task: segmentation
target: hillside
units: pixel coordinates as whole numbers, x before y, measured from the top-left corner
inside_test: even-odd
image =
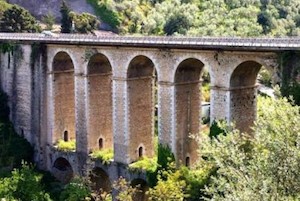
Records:
[[[49,13],[49,12],[53,14],[57,19],[61,18],[60,12],[61,0],[7,0],[7,2],[13,4],[17,4],[21,6],[30,11],[31,14],[37,18],[40,19],[45,15]],[[66,0],[67,3],[70,8],[75,11],[80,13],[84,12],[93,13],[94,12],[93,7],[88,4],[85,0]]]

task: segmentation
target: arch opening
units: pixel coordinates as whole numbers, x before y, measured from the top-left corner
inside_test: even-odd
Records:
[[[65,52],[58,52],[55,56],[52,63],[53,67],[54,81],[53,79],[54,107],[54,132],[52,142],[55,143],[61,139],[66,141],[71,140],[76,140],[75,129],[75,101],[74,78],[74,65],[72,60],[70,56]]]
[[[202,112],[201,111],[202,96],[201,77],[203,73],[204,65],[200,60],[193,58],[188,58],[180,63],[177,68],[175,75],[175,93],[176,129],[176,157],[177,161],[185,164],[186,158],[187,153],[191,153],[189,159],[191,164],[197,160],[197,141],[193,139],[189,136],[199,134],[201,127]]]
[[[154,64],[148,57],[140,55],[132,59],[129,65],[127,75],[127,89],[129,100],[129,106],[130,124],[129,128],[130,138],[130,143],[129,147],[130,151],[129,155],[130,155],[131,162],[138,160],[144,154],[148,157],[153,157],[155,152],[154,147],[154,138],[157,137],[156,131],[157,119],[155,116],[155,106],[157,102],[157,92],[156,88],[157,88],[156,72]],[[138,149],[138,155],[136,152],[136,148],[142,143],[144,147]],[[144,149],[149,151],[146,152],[148,153],[144,153]]]
[[[72,167],[68,160],[62,157],[60,157],[56,159],[53,165],[53,167],[52,172],[55,178],[64,183],[66,183],[70,182],[74,175]]]
[[[230,121],[234,122],[236,127],[242,131],[242,132],[246,132],[251,133],[251,128],[256,118],[256,109],[257,87],[257,80],[258,74],[262,66],[261,64],[255,61],[245,61],[237,66],[234,70],[231,76],[230,81]]]
[[[87,70],[88,88],[89,106],[89,118],[90,120],[88,124],[89,139],[88,140],[90,153],[91,152],[101,149],[112,149],[113,147],[112,109],[112,68],[110,63],[107,57],[101,53],[97,53],[91,57],[88,63]],[[105,139],[105,145],[103,140],[103,139]]]
[[[109,193],[112,191],[112,186],[110,181],[109,176],[102,168],[96,167],[91,172],[90,176],[92,184],[92,189],[96,191],[98,191],[100,190],[104,192]]]
[[[131,185],[132,187],[136,187],[138,189],[138,193],[137,191],[133,196],[133,201],[147,201],[148,199],[148,197],[146,193],[149,189],[149,186],[145,180],[141,179],[134,179],[133,181],[132,179]]]

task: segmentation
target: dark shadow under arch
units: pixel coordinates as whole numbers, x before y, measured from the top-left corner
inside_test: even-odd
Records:
[[[73,177],[73,170],[71,165],[68,160],[62,157],[60,157],[56,159],[53,165],[53,167],[52,172],[55,177],[60,181],[64,183],[66,183],[70,182]]]
[[[133,201],[147,201],[148,199],[148,195],[147,197],[146,193],[149,189],[149,185],[148,184],[145,180],[141,179],[135,179],[131,181],[131,186],[133,187],[137,187],[139,191],[135,194],[133,196]]]
[[[254,61],[245,61],[237,66],[233,72],[230,79],[230,87],[239,87],[255,85],[258,73],[262,65]]]
[[[90,175],[91,181],[93,185],[92,186],[93,189],[97,191],[101,190],[100,189],[105,192],[110,193],[112,189],[112,187],[108,174],[101,168],[97,167],[93,169]]]

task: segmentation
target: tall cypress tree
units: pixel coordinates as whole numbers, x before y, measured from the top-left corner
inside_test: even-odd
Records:
[[[62,2],[62,4],[60,9],[61,17],[62,15],[61,22],[61,33],[71,33],[72,27],[72,20],[70,16],[70,12],[71,12],[70,8],[69,8],[64,0]]]

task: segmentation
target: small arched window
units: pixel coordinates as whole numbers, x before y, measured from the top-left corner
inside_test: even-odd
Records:
[[[143,147],[139,147],[138,151],[139,157],[139,158],[143,157]]]
[[[186,157],[185,165],[188,167],[190,167],[190,157]]]
[[[98,141],[98,145],[100,150],[103,149],[103,138],[100,138]]]
[[[63,138],[65,142],[69,141],[68,132],[69,131],[64,131],[64,134]]]
[[[24,137],[24,131],[25,130],[21,129],[21,137]]]

